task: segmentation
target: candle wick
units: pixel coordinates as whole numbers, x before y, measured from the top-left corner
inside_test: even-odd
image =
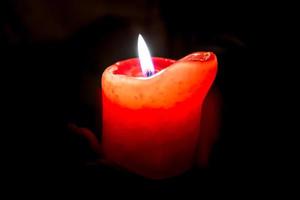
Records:
[[[149,70],[150,71],[146,71],[146,76],[149,77],[153,75],[153,72]]]

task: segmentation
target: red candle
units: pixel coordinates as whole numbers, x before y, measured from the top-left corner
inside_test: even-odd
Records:
[[[191,54],[178,61],[164,58],[149,58],[146,50],[145,56],[140,50],[140,59],[146,58],[143,62],[136,58],[118,62],[105,70],[102,76],[102,89],[103,121],[102,150],[106,159],[130,171],[146,177],[156,179],[165,178],[181,174],[187,170],[192,166],[196,151],[197,144],[199,136],[201,109],[203,101],[216,75],[217,67],[217,59],[214,53],[208,52],[200,52]],[[139,47],[139,49],[144,48],[143,42]],[[152,60],[154,68],[150,65]],[[140,65],[144,65],[143,71]]]

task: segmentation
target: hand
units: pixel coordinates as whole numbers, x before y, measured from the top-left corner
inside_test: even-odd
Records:
[[[212,147],[216,140],[218,135],[220,124],[220,117],[221,103],[222,105],[220,92],[214,87],[208,94],[204,102],[202,110],[201,129],[200,131],[201,133],[199,137],[197,156],[195,158],[195,162],[197,167],[207,167],[209,163],[209,158],[211,153]],[[102,149],[101,144],[96,136],[92,131],[87,128],[83,128],[79,127],[74,124],[69,124],[69,128],[72,132],[76,134],[84,137],[88,142],[90,147],[94,152],[98,154],[99,160],[96,161],[97,163],[112,166],[115,165],[103,159],[102,153]]]

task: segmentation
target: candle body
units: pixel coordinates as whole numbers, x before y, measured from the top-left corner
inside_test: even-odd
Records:
[[[107,68],[103,74],[102,79],[103,128],[102,142],[103,152],[106,159],[116,164],[133,172],[149,178],[157,179],[169,177],[181,174],[192,166],[195,156],[199,136],[200,126],[201,106],[207,92],[215,77],[217,68],[217,63],[216,56],[212,53],[201,52],[192,54],[176,62],[172,60],[160,58],[153,58],[154,65],[158,72],[154,76],[147,78],[140,77],[139,63],[137,59],[132,59],[120,62]]]

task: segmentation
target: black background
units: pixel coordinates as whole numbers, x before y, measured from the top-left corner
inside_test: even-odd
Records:
[[[111,190],[115,193],[172,194],[212,194],[220,192],[225,188],[234,193],[235,190],[252,192],[264,188],[267,181],[278,178],[271,175],[274,166],[271,160],[274,155],[269,136],[271,129],[280,127],[274,122],[267,122],[270,114],[275,114],[271,96],[279,90],[275,85],[273,72],[278,71],[278,66],[271,62],[276,51],[282,43],[286,43],[286,36],[291,36],[287,27],[282,22],[290,18],[287,14],[283,19],[284,6],[266,5],[253,1],[249,2],[185,1],[168,2],[164,1],[69,1],[32,0],[16,1],[1,1],[0,24],[1,76],[4,88],[2,98],[3,113],[5,117],[2,137],[8,136],[4,151],[7,158],[5,162],[9,170],[4,173],[9,176],[7,184],[16,189],[30,187],[29,192],[37,190],[53,192],[62,189],[77,193],[85,189],[100,195]],[[213,51],[218,55],[219,69],[215,85],[222,92],[222,123],[219,139],[214,148],[208,169],[194,169],[181,176],[162,181],[151,181],[123,171],[91,162],[96,156],[88,147],[87,143],[84,139],[69,132],[65,124],[74,123],[81,127],[86,127],[97,133],[101,133],[101,109],[95,93],[100,86],[100,76],[105,68],[116,61],[136,56],[136,42],[138,33],[143,34],[154,56],[178,59],[194,51],[205,50]],[[284,53],[276,52],[275,57],[282,58]],[[255,185],[246,186],[254,180]],[[268,137],[268,142],[263,141]]]

